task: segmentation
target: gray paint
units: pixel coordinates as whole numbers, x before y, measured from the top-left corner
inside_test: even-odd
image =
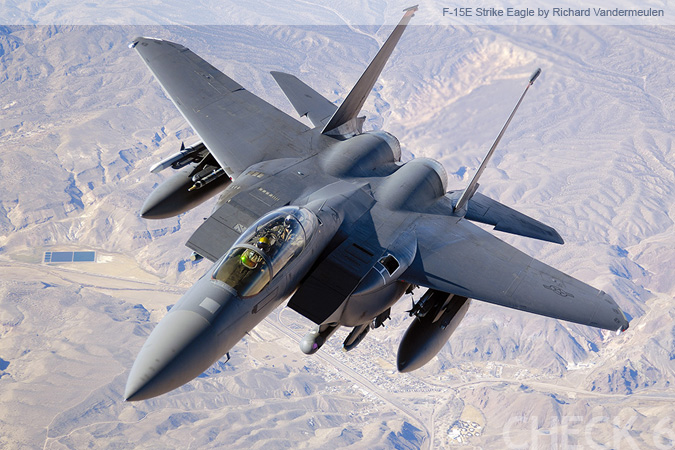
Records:
[[[207,258],[233,271],[222,281],[212,278],[213,268],[192,287],[152,332],[132,368],[125,395],[128,400],[149,398],[175,388],[192,379],[227,352],[251,329],[289,296],[288,306],[318,324],[300,343],[304,353],[315,353],[339,326],[355,327],[344,348],[352,348],[364,338],[369,328],[382,323],[390,308],[412,284],[429,289],[430,306],[448,330],[433,319],[428,327],[415,322],[406,335],[401,367],[408,370],[429,360],[460,322],[470,302],[451,308],[448,298],[471,298],[542,315],[611,330],[626,329],[629,323],[609,295],[538,261],[474,225],[471,220],[495,225],[498,230],[559,243],[563,241],[554,229],[477,193],[457,212],[454,207],[461,192],[446,192],[447,177],[442,164],[422,157],[402,165],[399,143],[392,135],[382,132],[354,134],[354,128],[339,136],[322,134],[322,125],[329,108],[324,98],[292,76],[274,74],[298,112],[311,118],[317,127],[312,130],[266,103],[180,45],[146,38],[137,38],[134,46],[219,164],[233,180],[222,193],[213,214],[190,238],[187,245]],[[297,234],[282,226],[263,225],[269,217],[280,217],[275,211],[288,205],[315,219],[299,254],[281,269],[274,268],[273,277],[260,291],[249,297],[235,289],[233,280],[257,280],[265,265],[249,257],[257,253],[266,264],[282,246],[297,242]],[[346,123],[340,114],[352,122],[361,105],[348,99],[360,97],[372,74],[371,68],[333,117],[338,123],[332,133]],[[382,66],[393,49],[389,39],[371,67]],[[405,25],[399,24],[392,36],[398,41]],[[160,200],[179,198],[163,192]]]
[[[293,75],[275,71],[272,71],[271,74],[277,83],[293,106],[300,117],[307,116],[315,127],[325,126],[338,107]]]

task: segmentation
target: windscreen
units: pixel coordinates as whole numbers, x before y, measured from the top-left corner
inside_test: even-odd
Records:
[[[234,288],[241,297],[249,297],[257,294],[290,262],[301,253],[307,242],[307,233],[311,234],[317,225],[317,220],[315,215],[306,209],[294,207],[286,207],[275,211],[261,218],[242,234],[214,271],[213,278],[223,282]]]

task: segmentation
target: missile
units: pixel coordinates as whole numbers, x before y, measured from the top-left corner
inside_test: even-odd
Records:
[[[426,314],[416,316],[404,335],[399,347],[397,357],[397,367],[399,372],[409,372],[420,368],[432,359],[441,349],[448,340],[463,318],[467,311],[471,301],[465,297],[457,296],[429,289],[421,301],[432,301],[434,305]]]
[[[173,167],[175,169],[180,169],[186,165],[201,159],[199,153],[206,151],[206,146],[201,142],[200,142],[189,147],[185,148],[184,144],[181,144],[181,148],[180,151],[164,159],[150,168],[150,173],[157,173],[169,167]]]
[[[390,319],[390,316],[391,308],[389,308],[374,318],[371,324],[371,328],[375,329],[380,327],[383,326],[385,321]]]

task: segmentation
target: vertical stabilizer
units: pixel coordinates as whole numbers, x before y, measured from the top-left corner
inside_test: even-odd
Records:
[[[288,99],[301,117],[306,116],[311,121],[314,126],[325,126],[338,107],[332,103],[296,77],[292,75],[275,71],[271,71],[272,75]]]
[[[365,101],[372,89],[383,68],[413,15],[418,10],[417,5],[406,9],[403,17],[363,74],[323,130],[321,134],[340,135],[359,134],[362,122],[357,117]]]
[[[464,191],[454,207],[454,211],[461,211],[468,201],[474,194],[479,186],[478,181],[492,155],[520,105],[529,88],[534,82],[541,72],[539,67],[530,77],[528,84],[506,122],[503,126],[499,134],[485,157],[476,173],[467,187]]]

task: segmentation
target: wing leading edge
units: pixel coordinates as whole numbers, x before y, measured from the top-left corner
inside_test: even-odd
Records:
[[[252,164],[271,159],[303,156],[309,151],[311,138],[308,127],[256,96],[188,49],[178,44],[158,39],[140,37],[135,39],[131,45],[137,51],[177,108],[192,127],[227,174],[235,178]]]
[[[415,261],[401,278],[410,283],[503,306],[563,320],[610,330],[624,330],[628,328],[628,322],[620,309],[609,295],[586,284],[525,254],[472,224],[462,220],[454,224],[448,224],[447,217],[422,214],[416,223],[418,250]]]

